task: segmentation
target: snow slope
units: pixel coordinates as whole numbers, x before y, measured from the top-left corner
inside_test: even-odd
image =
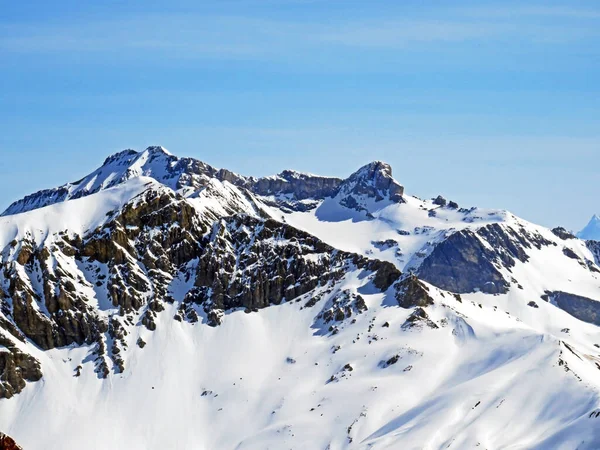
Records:
[[[79,379],[72,376],[77,362],[88,355],[87,347],[38,353],[46,372],[44,383],[32,384],[17,398],[2,405],[2,426],[26,448],[68,449],[117,447],[134,449],[183,448],[199,449],[336,448],[597,448],[600,437],[595,421],[587,416],[598,407],[596,368],[579,360],[554,336],[532,329],[488,303],[484,308],[438,296],[429,316],[441,327],[405,330],[401,326],[410,311],[387,305],[382,296],[366,295],[369,311],[334,336],[315,336],[313,324],[315,309],[302,309],[299,303],[271,307],[252,315],[234,311],[221,326],[215,328],[172,321],[173,309],[160,316],[159,332],[139,331],[149,344],[132,358],[130,366],[122,375],[100,381],[88,365]],[[581,337],[599,340],[595,327],[579,325]],[[584,381],[559,367],[561,355]],[[399,354],[398,362],[385,368],[382,363]],[[357,280],[347,280],[359,290],[369,290]],[[559,327],[569,323],[568,318],[561,318]],[[342,370],[347,363],[353,367],[351,372]],[[339,375],[339,380],[328,382],[332,375]]]

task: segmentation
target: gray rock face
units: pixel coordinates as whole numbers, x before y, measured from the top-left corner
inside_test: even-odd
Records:
[[[0,399],[5,398],[10,398],[16,394],[20,393],[26,385],[26,381],[34,382],[40,380],[42,377],[41,367],[38,361],[30,355],[22,352],[15,346],[11,338],[4,334],[0,330]]]
[[[285,195],[292,194],[297,200],[312,199],[321,199],[333,196],[343,180],[336,178],[310,175],[287,170],[277,176],[261,178],[247,182],[249,189],[258,194],[264,196],[281,194]]]
[[[600,325],[600,301],[581,296],[560,291],[554,291],[552,292],[547,292],[543,299],[550,302],[574,317],[585,322],[597,325]]]
[[[222,220],[214,226],[210,241],[204,243],[200,254],[195,284],[198,288],[194,293],[194,303],[202,305],[207,313],[214,310],[222,311],[240,307],[252,310],[291,300],[310,291],[316,287],[340,276],[343,266],[344,254],[335,252],[332,248],[313,237],[294,228],[272,220],[263,221],[245,216],[238,216]],[[306,255],[321,255],[317,261]]]
[[[396,182],[392,176],[392,170],[389,164],[380,161],[376,161],[364,166],[341,183],[338,194],[344,198],[351,197],[355,202],[357,197],[368,197],[373,198],[377,201],[381,201],[387,196],[391,201],[400,203],[404,201],[402,197],[404,194],[404,187]]]
[[[424,309],[420,307],[417,307],[406,320],[401,328],[405,330],[415,328],[421,328],[424,326],[434,329],[439,328],[429,317]]]
[[[422,283],[416,276],[410,275],[395,285],[396,293],[396,299],[402,308],[425,307],[433,304],[433,300],[429,293],[429,288]]]
[[[563,240],[569,240],[574,239],[577,237],[562,227],[557,227],[553,229],[552,228],[552,233],[558,237]]]
[[[4,332],[22,339],[27,338],[44,350],[71,345],[94,345],[95,367],[99,377],[108,377],[111,365],[116,374],[123,372],[126,363],[123,358],[128,326],[138,323],[152,331],[157,328],[157,317],[165,308],[165,302],[174,303],[168,288],[175,277],[195,284],[180,301],[176,320],[194,322],[201,320],[216,327],[226,311],[237,308],[250,312],[299,297],[325,285],[332,289],[352,266],[364,270],[376,288],[385,292],[401,275],[393,264],[335,250],[310,234],[274,220],[250,216],[237,209],[236,203],[220,202],[220,208],[232,215],[221,217],[208,210],[200,214],[187,199],[168,190],[152,187],[111,215],[105,224],[83,236],[59,233],[41,247],[28,239],[12,242],[0,252],[1,263],[0,286],[9,286],[6,292],[0,290],[0,307],[7,320],[0,322],[0,338]],[[0,342],[11,351],[0,353],[1,398],[20,392],[26,381],[33,381],[41,375],[34,359]],[[82,292],[91,287],[110,304],[102,307],[115,310],[107,319]],[[355,300],[355,313],[365,306],[357,296]]]
[[[553,244],[539,235],[534,235],[522,229],[516,230],[510,227],[497,224],[492,224],[481,228],[476,232],[466,230],[455,233],[437,245],[432,252],[423,262],[416,272],[420,278],[442,289],[458,293],[468,293],[478,291],[493,294],[508,292],[509,285],[498,269],[502,267],[510,270],[518,260],[525,263],[529,258],[525,250]],[[483,241],[487,242],[488,246],[484,245]]]
[[[586,241],[586,245],[587,247],[591,252],[593,254],[596,265],[600,266],[600,241]]]
[[[433,204],[443,207],[444,207],[447,205],[447,201],[443,196],[439,195],[434,199],[433,200]]]

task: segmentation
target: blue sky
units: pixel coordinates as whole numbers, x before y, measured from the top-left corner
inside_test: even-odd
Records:
[[[595,212],[600,212],[600,2],[541,2],[449,2],[320,0],[120,1],[35,1],[2,3],[0,24],[0,209],[27,193],[79,178],[99,165],[108,154],[128,147],[139,149],[159,143],[178,156],[190,156],[248,175],[268,175],[288,168],[344,177],[366,162],[377,159],[388,161],[409,193],[428,198],[441,193],[465,206],[504,207],[527,219],[549,226],[560,224],[579,230]]]

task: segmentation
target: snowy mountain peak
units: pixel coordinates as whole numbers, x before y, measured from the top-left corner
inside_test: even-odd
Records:
[[[392,174],[392,169],[390,165],[382,161],[375,161],[363,166],[355,172],[349,177],[349,180],[370,180],[375,181],[381,178],[389,179],[393,179]]]
[[[146,148],[145,152],[156,154],[156,153],[160,153],[164,154],[168,156],[174,156],[167,149],[161,146],[150,146]]]
[[[342,182],[338,194],[341,204],[352,209],[369,211],[368,203],[372,201],[379,202],[385,199],[395,203],[403,203],[404,187],[395,180],[392,176],[392,170],[390,165],[381,161],[374,161],[362,167],[354,173],[346,180]]]
[[[218,170],[200,161],[190,158],[179,158],[173,155],[161,146],[151,146],[140,152],[131,149],[127,149],[108,157],[100,167],[80,180],[55,188],[39,191],[13,203],[4,211],[3,216],[18,214],[73,199],[84,197],[115,186],[137,177],[149,177],[174,190],[184,190],[188,193],[195,192],[205,186],[209,178],[217,177]],[[234,174],[228,174],[232,180],[236,178]]]
[[[596,214],[594,214],[587,226],[576,235],[581,239],[588,240],[593,240],[600,241],[600,217]]]
[[[173,156],[168,150],[161,146],[148,146],[144,151],[140,152],[133,149],[125,149],[114,154],[106,158],[103,164],[103,166],[118,164],[122,165],[126,164],[130,164],[134,161],[139,158],[144,154],[147,156],[156,155],[156,154],[161,155]]]

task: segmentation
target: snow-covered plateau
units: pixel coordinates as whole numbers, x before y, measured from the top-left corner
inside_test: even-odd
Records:
[[[125,449],[323,449],[600,449],[600,242],[578,238],[562,228],[547,229],[500,210],[465,208],[442,197],[426,200],[407,194],[386,163],[373,161],[345,179],[287,171],[265,178],[246,177],[190,158],[178,158],[159,146],[140,151],[126,150],[108,158],[102,166],[79,181],[35,193],[13,203],[0,217],[0,429],[26,450]]]

